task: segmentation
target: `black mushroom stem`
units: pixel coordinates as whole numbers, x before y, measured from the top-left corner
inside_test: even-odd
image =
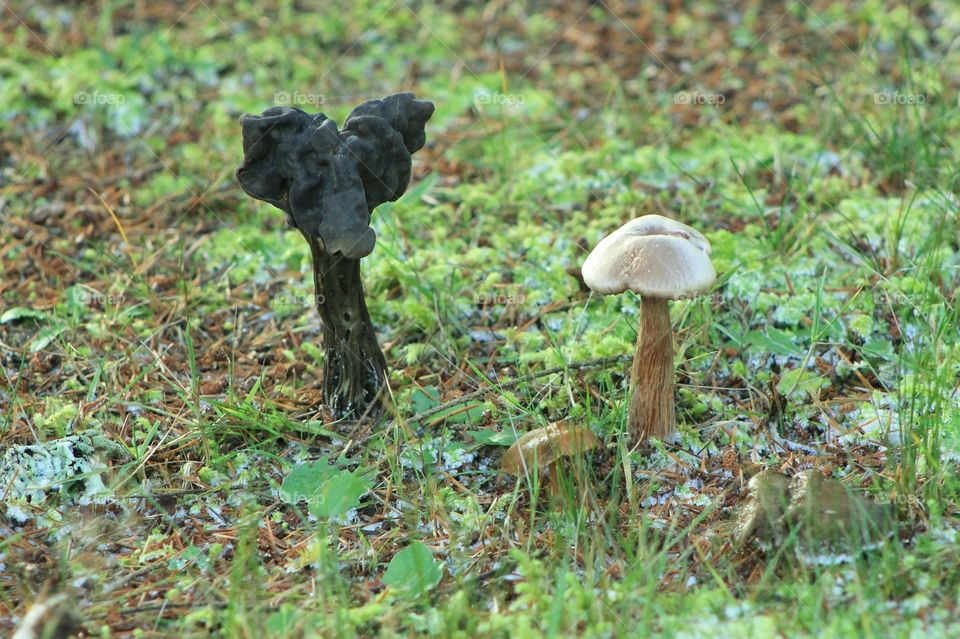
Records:
[[[347,117],[342,130],[322,113],[310,114],[293,107],[273,107],[259,116],[244,115],[242,119],[244,159],[235,176],[245,192],[284,211],[288,224],[299,230],[309,244],[313,262],[316,306],[322,320],[324,351],[323,403],[339,418],[376,420],[384,414],[387,365],[366,306],[360,272],[360,260],[372,252],[377,237],[370,225],[372,211],[382,203],[399,199],[411,178],[412,154],[425,144],[425,124],[434,111],[433,103],[417,100],[408,92],[362,103]]]
[[[365,413],[357,416],[377,419],[385,406],[378,396],[384,389],[387,376],[387,363],[379,345],[366,305],[360,270],[360,261],[329,254],[317,239],[304,234],[311,250],[313,260],[316,307],[320,315],[326,352],[323,369],[323,397],[335,415],[356,413],[355,409],[362,407]]]

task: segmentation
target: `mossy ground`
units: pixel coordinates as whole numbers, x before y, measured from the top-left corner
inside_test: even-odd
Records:
[[[88,636],[271,637],[326,636],[957,636],[960,599],[957,465],[960,460],[958,162],[960,51],[954,44],[960,10],[951,2],[692,3],[690,9],[628,3],[220,2],[146,3],[120,0],[106,3],[9,2],[0,7],[0,239],[0,446],[32,444],[91,429],[126,447],[125,457],[103,461],[106,503],[78,503],[68,490],[36,506],[37,520],[0,519],[0,628],[6,634],[41,592],[68,592]],[[358,432],[318,411],[322,355],[307,246],[274,209],[243,196],[232,177],[241,156],[239,116],[281,102],[342,119],[357,103],[404,89],[437,104],[406,196],[374,212],[378,246],[363,266],[368,305],[390,365],[395,418],[375,433]],[[592,298],[575,276],[589,248],[624,221],[649,212],[672,216],[706,233],[720,278],[713,295],[671,305],[677,341],[679,443],[628,452],[624,432],[627,370],[639,305],[632,296]],[[798,565],[789,546],[768,554],[731,547],[732,518],[748,477],[761,469],[818,470],[898,506],[899,534],[879,548],[836,565]],[[517,435],[559,419],[589,427],[605,449],[567,469],[560,493],[498,476],[499,457]],[[284,477],[320,458],[326,501],[298,503]],[[423,561],[421,541],[433,558],[416,584],[403,588],[405,559]]]

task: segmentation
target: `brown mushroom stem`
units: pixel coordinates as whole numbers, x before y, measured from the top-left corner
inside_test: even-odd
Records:
[[[637,339],[637,345],[631,373],[632,396],[629,409],[628,426],[635,445],[650,437],[665,439],[676,431],[676,422],[673,396],[674,380],[672,328],[667,300],[644,296],[641,300],[640,323]]]
[[[386,382],[386,361],[377,341],[375,333],[364,299],[364,292],[360,275],[360,260],[327,253],[319,240],[304,234],[310,246],[313,259],[316,307],[321,317],[323,329],[323,341],[326,353],[323,375],[323,401],[338,418],[351,415],[376,421],[384,412],[384,404],[381,390]]]

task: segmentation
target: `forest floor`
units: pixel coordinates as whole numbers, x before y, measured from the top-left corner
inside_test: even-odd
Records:
[[[751,2],[658,3],[357,0],[331,2],[116,2],[103,3],[0,2],[0,465],[0,636],[12,632],[30,608],[57,601],[81,637],[540,636],[960,636],[960,399],[958,155],[960,68],[960,8],[949,2]],[[233,176],[242,156],[239,116],[283,103],[342,120],[357,103],[406,90],[437,105],[405,196],[373,212],[378,245],[362,265],[367,303],[390,369],[391,415],[374,430],[333,419],[321,404],[323,349],[308,246],[277,209],[243,195]],[[631,218],[653,212],[677,219],[706,234],[719,278],[712,294],[670,304],[676,343],[678,439],[630,449],[625,420],[639,301],[634,295],[597,297],[579,280],[579,266],[596,242]],[[894,515],[893,530],[878,542],[806,548],[796,534],[773,545],[735,539],[750,479],[764,469],[829,478]],[[502,453],[522,434],[559,421],[594,432],[602,446],[563,465],[554,484],[500,473]]]

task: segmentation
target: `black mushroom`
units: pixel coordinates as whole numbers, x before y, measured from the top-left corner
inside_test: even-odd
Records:
[[[235,175],[246,194],[275,206],[285,212],[288,224],[300,231],[310,246],[313,261],[316,305],[322,319],[325,356],[323,383],[324,402],[339,418],[379,418],[384,411],[383,390],[387,379],[385,358],[380,348],[365,303],[359,261],[372,252],[377,237],[370,225],[372,211],[380,204],[400,198],[411,178],[412,154],[425,145],[425,124],[435,110],[432,102],[417,100],[408,92],[359,104],[348,116],[341,131],[324,113],[310,114],[293,107],[272,107],[259,116],[245,115],[241,118],[244,158]]]

